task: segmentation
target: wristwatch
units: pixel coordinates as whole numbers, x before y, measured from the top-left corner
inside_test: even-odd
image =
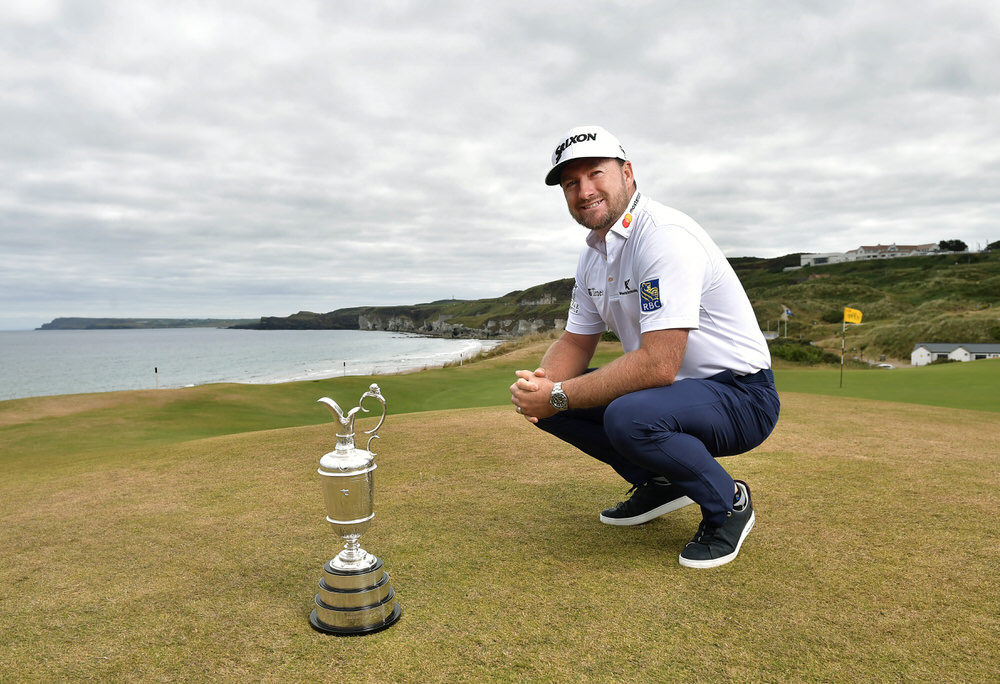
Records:
[[[556,382],[553,387],[550,397],[550,404],[559,411],[566,410],[568,407],[568,397],[562,389],[562,382]]]

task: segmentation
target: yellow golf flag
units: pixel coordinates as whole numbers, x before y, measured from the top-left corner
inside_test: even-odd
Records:
[[[862,320],[862,312],[859,310],[845,307],[844,312],[844,322],[847,322],[856,324],[860,324]]]

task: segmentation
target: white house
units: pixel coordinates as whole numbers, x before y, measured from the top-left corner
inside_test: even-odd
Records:
[[[800,255],[800,266],[816,266],[839,263],[843,263],[851,260],[846,253],[840,252],[830,252],[826,253],[812,253]]]
[[[894,244],[887,245],[862,246],[846,253],[851,261],[919,256],[923,256],[939,252],[938,244],[932,243],[917,245],[898,245]]]
[[[916,366],[926,365],[936,360],[969,361],[987,359],[1000,359],[1000,344],[941,343],[916,343],[911,353],[911,365]]]
[[[815,266],[865,260],[894,258],[916,256],[924,256],[939,253],[939,244],[932,243],[917,245],[898,245],[894,243],[890,245],[883,245],[861,246],[856,249],[841,253],[813,253],[800,255],[800,266]]]

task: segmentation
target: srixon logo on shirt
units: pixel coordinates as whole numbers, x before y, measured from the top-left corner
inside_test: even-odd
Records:
[[[572,145],[579,142],[593,141],[597,140],[597,133],[587,133],[585,134],[580,134],[569,137],[558,146],[554,152],[554,158],[557,164],[560,160],[562,155],[565,150]]]

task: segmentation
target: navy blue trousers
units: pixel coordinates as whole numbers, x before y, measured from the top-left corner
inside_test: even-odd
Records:
[[[780,404],[770,369],[740,378],[728,370],[704,379],[685,379],[668,386],[642,390],[622,396],[605,407],[566,410],[538,422],[537,426],[609,465],[630,484],[639,485],[656,476],[663,476],[679,487],[702,508],[703,516],[710,525],[721,525],[733,505],[734,481],[716,459],[746,452],[762,443],[772,431],[778,419]]]

